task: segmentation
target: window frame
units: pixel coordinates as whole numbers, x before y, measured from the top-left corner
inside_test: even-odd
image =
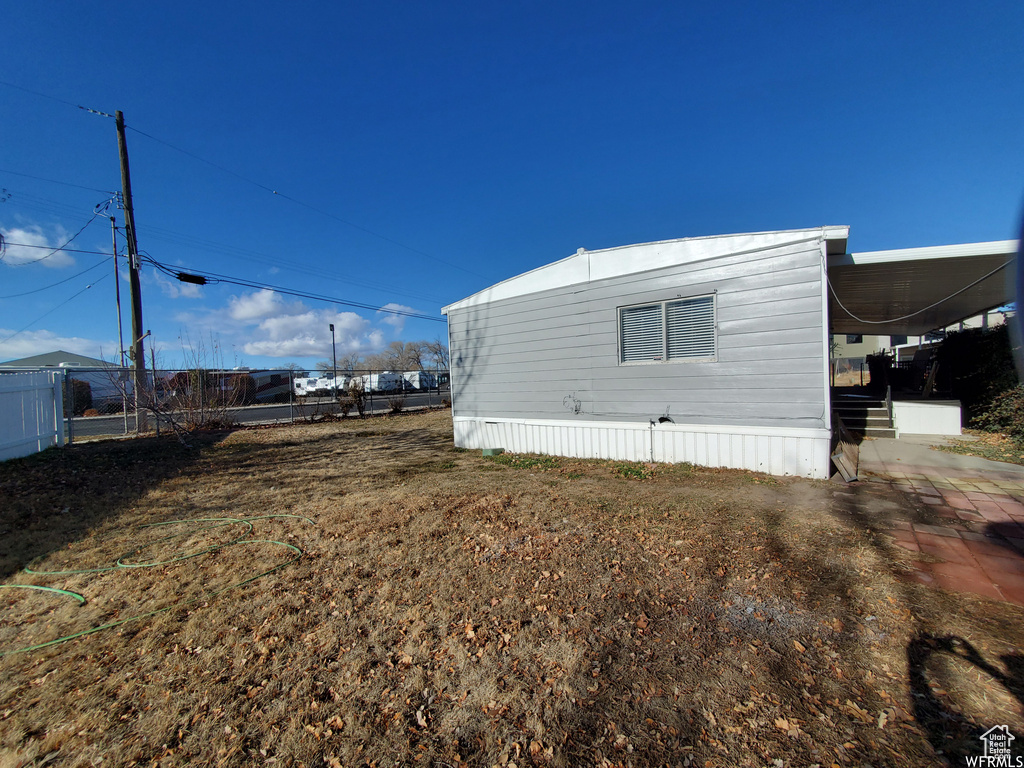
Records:
[[[616,308],[617,365],[624,366],[701,363],[718,362],[718,335],[717,290],[712,292],[685,296],[680,295],[663,300],[639,302],[634,304],[620,306]],[[711,338],[713,349],[712,354],[698,357],[679,357],[668,360],[668,304],[703,298],[711,298]],[[623,359],[623,314],[626,310],[658,306],[660,310],[661,342],[661,358],[653,360],[639,360],[627,361]]]

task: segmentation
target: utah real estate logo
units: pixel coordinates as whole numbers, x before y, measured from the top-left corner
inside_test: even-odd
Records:
[[[981,768],[1024,768],[1024,756],[1016,756],[1012,755],[1011,742],[1016,739],[1007,725],[999,725],[991,728],[979,737],[984,744],[984,754],[980,756],[964,756],[968,766],[977,766]]]

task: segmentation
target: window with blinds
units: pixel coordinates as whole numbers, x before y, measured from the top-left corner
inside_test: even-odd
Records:
[[[619,334],[620,364],[673,361],[712,361],[716,359],[715,298],[713,294],[704,296],[619,308]]]

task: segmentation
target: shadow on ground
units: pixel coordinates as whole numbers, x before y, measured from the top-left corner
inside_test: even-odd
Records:
[[[204,450],[224,439],[230,433],[220,432],[192,437],[190,449],[171,439],[145,438],[115,442],[97,442],[52,449],[32,456],[0,463],[0,574],[0,578],[7,578],[34,561],[79,540],[104,520],[121,512],[165,479],[187,472],[201,459]]]
[[[1011,654],[1000,657],[1009,673],[1004,673],[986,660],[970,642],[958,636],[937,637],[923,633],[912,640],[907,649],[907,664],[916,721],[923,730],[933,747],[956,764],[961,764],[967,756],[981,756],[985,754],[985,746],[982,737],[993,725],[982,727],[970,721],[959,712],[945,705],[934,692],[929,667],[935,657],[948,656],[961,660],[986,673],[1011,693],[1020,706],[1024,708],[1024,656]],[[1021,734],[1010,729],[1013,738],[1022,744]]]
[[[959,709],[959,705],[973,697],[985,698],[994,696],[1008,704],[1007,693],[1015,700],[1018,713],[1003,710],[1009,719],[1024,711],[1024,656],[1018,653],[987,653],[962,636],[971,628],[990,643],[1012,645],[1020,638],[1014,616],[1020,609],[1012,604],[983,600],[968,594],[952,594],[910,582],[901,560],[910,553],[898,547],[889,536],[900,522],[938,526],[947,521],[936,519],[929,508],[916,505],[907,495],[886,484],[857,483],[837,488],[834,509],[866,533],[879,563],[887,565],[901,598],[898,603],[912,607],[906,651],[906,676],[910,698],[910,715],[935,752],[954,765],[963,765],[965,758],[985,755],[985,746],[981,735],[1004,722],[980,722]],[[984,529],[990,543],[1006,548],[1006,557],[1021,557],[1007,537],[1013,535],[1015,527],[991,523]],[[1008,726],[1018,744],[1024,744],[1021,733]]]

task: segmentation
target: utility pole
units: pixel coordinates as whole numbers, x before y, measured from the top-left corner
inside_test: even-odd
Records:
[[[144,334],[143,329],[139,259],[133,210],[129,164],[124,121],[122,111],[116,110],[115,115],[125,216],[125,230],[127,243],[131,308],[132,343],[131,354],[133,373],[133,386],[136,411],[136,433],[146,428],[144,412],[139,406],[139,397],[145,385],[145,361],[143,343]]]
[[[336,357],[335,334],[335,327],[333,323],[329,325],[332,336],[333,373],[333,378],[332,385],[334,390],[336,402],[339,402],[339,396],[337,384],[337,366]]]
[[[115,293],[119,347],[119,364],[122,370],[125,366],[125,353],[123,339],[122,322],[117,254],[116,229],[116,221],[114,216],[110,216],[112,236],[112,249],[114,265]],[[128,434],[127,397],[124,390],[124,381],[120,377],[124,374],[118,373],[122,395],[123,433]]]
[[[116,220],[114,216],[110,216],[113,248],[112,249],[114,264],[115,292],[119,346],[120,355],[119,360],[122,368],[125,364],[124,355],[125,353],[123,340],[119,282],[116,235]]]

